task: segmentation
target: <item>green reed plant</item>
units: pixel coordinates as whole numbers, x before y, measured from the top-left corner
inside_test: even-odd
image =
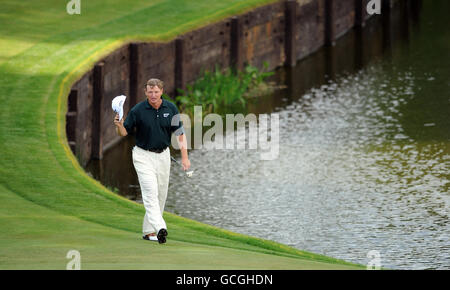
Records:
[[[257,68],[249,65],[245,67],[243,71],[239,71],[230,68],[220,69],[217,65],[214,71],[203,71],[202,76],[193,85],[187,84],[186,90],[178,89],[179,95],[174,99],[180,106],[181,111],[189,116],[193,117],[194,106],[202,106],[202,110],[203,114],[214,113],[219,113],[228,108],[235,107],[243,109],[247,103],[247,99],[253,95],[252,93],[263,85],[267,88],[271,87],[266,84],[266,79],[274,73],[272,72],[266,72],[269,63],[265,62],[261,71]]]

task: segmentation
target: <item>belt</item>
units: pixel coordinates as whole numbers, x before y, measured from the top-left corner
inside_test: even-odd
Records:
[[[146,148],[138,147],[144,150],[156,153],[160,153],[164,152],[167,148],[167,147],[163,149],[151,149],[153,148],[149,149],[144,149]]]

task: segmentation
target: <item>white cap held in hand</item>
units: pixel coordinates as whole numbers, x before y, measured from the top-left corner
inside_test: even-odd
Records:
[[[112,108],[115,112],[119,114],[119,121],[122,120],[123,116],[123,104],[125,103],[126,97],[127,96],[122,95],[115,97],[112,101]]]

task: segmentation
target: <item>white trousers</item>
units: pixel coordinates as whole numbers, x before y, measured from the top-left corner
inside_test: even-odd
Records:
[[[163,217],[164,208],[167,196],[168,190],[170,171],[170,152],[169,147],[161,153],[156,153],[144,150],[136,146],[132,149],[132,157],[134,166],[137,173],[140,185],[143,203],[146,211],[143,222],[143,234],[157,233],[162,228],[167,229],[167,227]]]

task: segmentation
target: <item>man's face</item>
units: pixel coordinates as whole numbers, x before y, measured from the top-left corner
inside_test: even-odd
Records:
[[[162,96],[163,92],[164,91],[157,86],[150,87],[152,86],[147,86],[146,89],[145,93],[150,103],[154,104],[158,103]]]

